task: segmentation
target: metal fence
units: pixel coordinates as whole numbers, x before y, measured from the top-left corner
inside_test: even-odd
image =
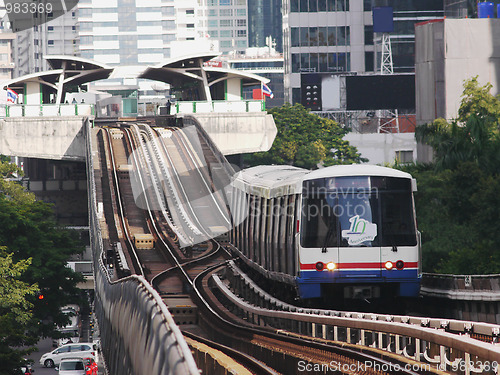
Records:
[[[166,306],[159,295],[143,277],[134,275],[114,282],[110,279],[102,259],[103,245],[100,225],[103,215],[97,211],[98,201],[96,187],[96,178],[94,174],[94,163],[98,163],[97,156],[92,147],[92,132],[87,120],[86,127],[86,140],[91,246],[93,254],[94,274],[96,288],[95,313],[100,329],[102,354],[104,358],[108,374],[117,375],[137,375],[200,374],[189,348]]]

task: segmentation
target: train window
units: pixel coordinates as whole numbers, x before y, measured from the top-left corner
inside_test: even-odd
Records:
[[[334,212],[335,206],[335,202],[328,202],[324,197],[314,197],[304,198],[303,201],[301,227],[301,246],[307,248],[338,247],[338,230],[337,217]]]
[[[417,241],[413,216],[412,198],[410,190],[403,192],[383,192],[381,195],[381,206],[382,246],[415,246]]]

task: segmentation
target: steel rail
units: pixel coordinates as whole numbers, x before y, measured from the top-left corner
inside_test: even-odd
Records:
[[[128,226],[125,217],[121,195],[119,181],[117,174],[113,147],[111,139],[108,128],[106,132],[108,142],[108,146],[110,151],[110,155],[111,161],[113,178],[115,186],[115,195],[118,201],[117,205],[120,211],[120,222],[125,234],[127,243],[128,243],[130,251],[132,252],[133,258],[134,263],[135,261],[134,267],[139,274],[144,277],[145,276],[137,254],[135,250],[135,247],[131,238]]]

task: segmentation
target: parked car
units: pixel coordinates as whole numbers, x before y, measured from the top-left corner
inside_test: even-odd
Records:
[[[15,374],[24,375],[31,375],[36,371],[34,370],[33,370],[31,365],[30,364],[26,364],[22,366],[21,366]]]
[[[63,358],[78,358],[91,357],[95,358],[96,352],[96,348],[94,344],[90,343],[70,343],[57,348],[50,352],[43,354],[40,360],[40,364],[46,367],[53,367],[59,364]]]
[[[60,363],[56,368],[59,375],[86,375],[87,373],[85,367],[84,360],[81,358],[63,358]]]
[[[86,371],[86,375],[98,375],[98,368],[97,364],[94,359],[95,358],[89,357],[87,358],[83,358],[83,359],[85,366]]]

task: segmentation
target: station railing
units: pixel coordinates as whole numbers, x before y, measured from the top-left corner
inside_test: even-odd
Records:
[[[24,117],[45,117],[68,116],[95,116],[94,104],[79,104],[63,104],[59,105],[55,104],[27,105],[4,105],[0,106],[0,118],[11,117],[11,118]]]

